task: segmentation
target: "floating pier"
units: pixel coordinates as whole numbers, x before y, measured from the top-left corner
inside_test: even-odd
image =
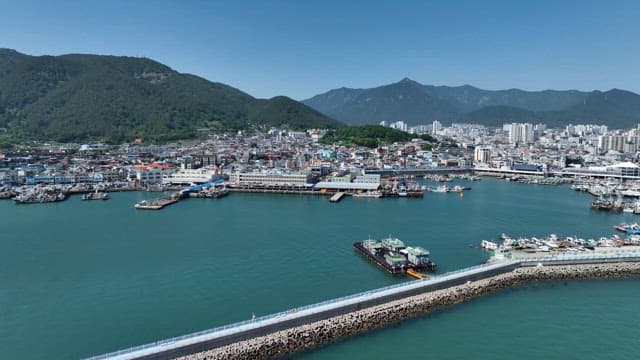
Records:
[[[330,198],[330,202],[335,203],[341,201],[345,194],[344,192],[337,192]]]
[[[144,200],[134,205],[134,207],[139,210],[158,210],[162,209],[167,206],[175,203],[179,201],[180,197],[174,194],[174,195],[167,197],[160,198],[155,200],[148,201]]]

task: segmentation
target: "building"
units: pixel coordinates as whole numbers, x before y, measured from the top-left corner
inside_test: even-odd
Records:
[[[598,147],[599,151],[605,152],[611,150],[622,152],[625,150],[626,136],[622,135],[603,135],[598,137]]]
[[[442,128],[442,124],[437,120],[434,120],[432,124],[432,131],[431,129],[432,134],[436,134],[440,132]]]
[[[535,138],[535,133],[533,124],[528,123],[513,123],[509,124],[505,124],[503,127],[503,130],[507,131],[509,135],[508,136],[510,144],[523,144],[530,143],[534,142]]]
[[[366,174],[364,175],[360,175],[351,181],[351,176],[334,177],[330,177],[325,181],[315,184],[314,188],[319,190],[357,192],[378,190],[380,186],[380,174]]]
[[[312,177],[311,173],[299,173],[289,172],[289,173],[277,171],[269,171],[267,172],[236,172],[230,175],[230,182],[238,185],[277,186],[309,187],[311,186],[312,181]]]
[[[476,164],[487,164],[490,162],[491,158],[491,151],[490,147],[486,147],[480,146],[475,148],[474,156],[474,160]]]
[[[405,122],[401,121],[397,121],[398,122],[391,123],[388,127],[396,129],[406,132],[408,128],[408,126]]]
[[[194,169],[187,169],[183,168],[178,171],[174,173],[164,176],[162,182],[164,184],[184,185],[197,184],[201,184],[211,182],[216,174],[215,175],[215,171],[208,169],[204,168]]]

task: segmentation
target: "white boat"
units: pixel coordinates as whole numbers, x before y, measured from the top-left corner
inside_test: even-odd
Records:
[[[640,191],[635,189],[628,189],[620,192],[621,195],[627,197],[640,197]]]
[[[489,250],[494,250],[494,251],[498,249],[498,244],[495,243],[490,241],[484,240],[482,240],[481,245],[482,248]]]
[[[352,196],[355,198],[378,198],[382,197],[382,193],[379,191],[367,191],[369,192],[355,193]]]
[[[447,187],[444,183],[443,185],[439,185],[439,186],[432,190],[432,192],[440,193],[444,193],[448,191]]]

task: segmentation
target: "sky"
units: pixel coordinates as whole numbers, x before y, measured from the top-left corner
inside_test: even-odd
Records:
[[[406,1],[346,0],[250,1],[76,0],[60,1],[0,0],[0,46],[32,55],[57,55],[71,53],[85,53],[147,57],[165,64],[176,70],[230,85],[262,99],[282,94],[300,100],[340,87],[367,88],[395,82],[407,77],[424,84],[453,86],[467,84],[486,89],[518,88],[528,90],[556,89],[601,90],[620,88],[640,93],[640,1],[513,1]]]

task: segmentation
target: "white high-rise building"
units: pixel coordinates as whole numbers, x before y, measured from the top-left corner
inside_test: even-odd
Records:
[[[533,124],[528,123],[514,123],[510,124],[505,124],[502,129],[509,132],[509,142],[513,144],[520,143],[530,143],[534,142],[535,138],[535,133]]]
[[[405,131],[406,132],[408,128],[408,125],[402,121],[396,121],[398,122],[391,123],[389,126],[389,127],[403,131]]]
[[[474,160],[476,164],[487,164],[490,162],[491,158],[491,148],[489,147],[483,146],[479,146],[475,148],[474,156]]]
[[[432,134],[436,134],[442,129],[442,125],[438,120],[434,120],[432,124]]]

